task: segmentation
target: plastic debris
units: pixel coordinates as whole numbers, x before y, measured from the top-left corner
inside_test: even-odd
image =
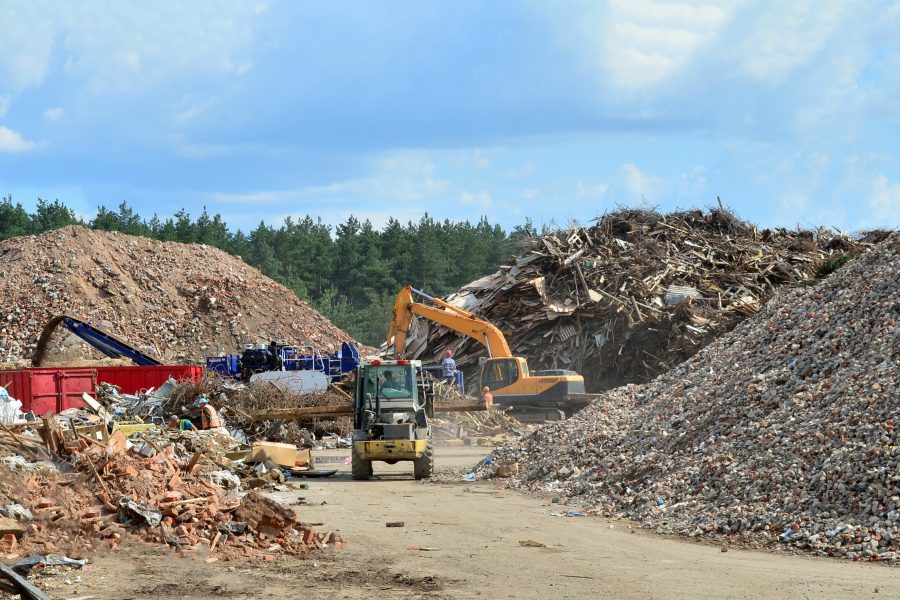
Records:
[[[151,528],[158,526],[162,519],[162,513],[158,510],[153,509],[145,504],[138,503],[126,497],[122,497],[119,501],[119,521],[126,524],[136,518],[142,519]]]
[[[44,555],[34,555],[26,558],[16,563],[13,568],[22,572],[26,572],[38,565],[47,566],[69,566],[81,568],[87,564],[87,560],[81,559],[75,559],[59,554],[48,554]]]

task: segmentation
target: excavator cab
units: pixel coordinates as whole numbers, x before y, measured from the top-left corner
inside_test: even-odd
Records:
[[[415,479],[430,478],[433,471],[433,445],[429,419],[434,415],[433,396],[433,382],[423,374],[420,361],[399,360],[395,361],[376,360],[361,365],[357,372],[351,457],[353,479],[367,479],[373,475],[372,462],[377,460],[393,464],[399,461],[413,461]]]
[[[524,357],[485,358],[481,368],[481,387],[488,387],[493,394],[494,404],[500,407],[513,407],[519,409],[538,408],[556,408],[563,404],[572,396],[585,393],[584,378],[573,371],[531,372]]]

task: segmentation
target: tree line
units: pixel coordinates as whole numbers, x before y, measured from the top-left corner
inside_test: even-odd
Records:
[[[380,229],[353,216],[334,227],[308,215],[301,219],[286,218],[278,227],[261,223],[249,233],[231,229],[218,214],[210,215],[205,207],[195,219],[184,208],[169,218],[144,218],[123,201],[115,211],[101,205],[92,219],[85,221],[58,200],[50,201],[39,199],[34,212],[29,212],[9,195],[0,200],[0,240],[25,235],[32,235],[75,224],[98,230],[119,232],[165,241],[207,244],[232,254],[289,288],[358,340],[376,346],[384,341],[394,297],[402,285],[409,284],[435,295],[445,295],[478,278],[495,271],[512,250],[512,244],[517,238],[537,234],[530,220],[508,232],[482,217],[476,222],[437,220],[425,213],[417,222],[402,223],[392,218]]]

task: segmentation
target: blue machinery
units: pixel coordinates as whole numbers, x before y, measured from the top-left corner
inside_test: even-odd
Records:
[[[67,329],[84,341],[110,358],[127,358],[141,366],[158,366],[163,365],[160,361],[131,346],[125,342],[109,334],[104,332],[81,320],[67,315],[61,315],[53,318],[48,322],[41,334],[32,359],[32,366],[39,367],[43,360],[50,337],[58,325],[62,324]]]
[[[341,380],[344,376],[356,370],[360,363],[360,355],[358,349],[350,343],[344,342],[339,350],[331,354],[321,354],[311,347],[283,345],[260,345],[245,348],[240,355],[235,354],[223,356],[207,357],[206,366],[208,370],[240,380],[247,380],[255,373],[270,371],[306,371],[310,370],[323,372],[334,382]]]

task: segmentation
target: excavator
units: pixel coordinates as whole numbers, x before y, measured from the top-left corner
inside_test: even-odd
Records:
[[[415,314],[475,340],[486,348],[488,356],[481,365],[480,388],[489,387],[496,405],[502,407],[512,407],[515,411],[525,412],[570,413],[586,404],[588,399],[585,393],[584,377],[574,372],[561,370],[531,372],[526,358],[513,355],[503,334],[495,325],[473,314],[407,285],[401,289],[396,298],[388,334],[387,347],[393,345],[396,355],[403,357],[409,328]],[[430,303],[415,301],[416,296],[423,298]]]

